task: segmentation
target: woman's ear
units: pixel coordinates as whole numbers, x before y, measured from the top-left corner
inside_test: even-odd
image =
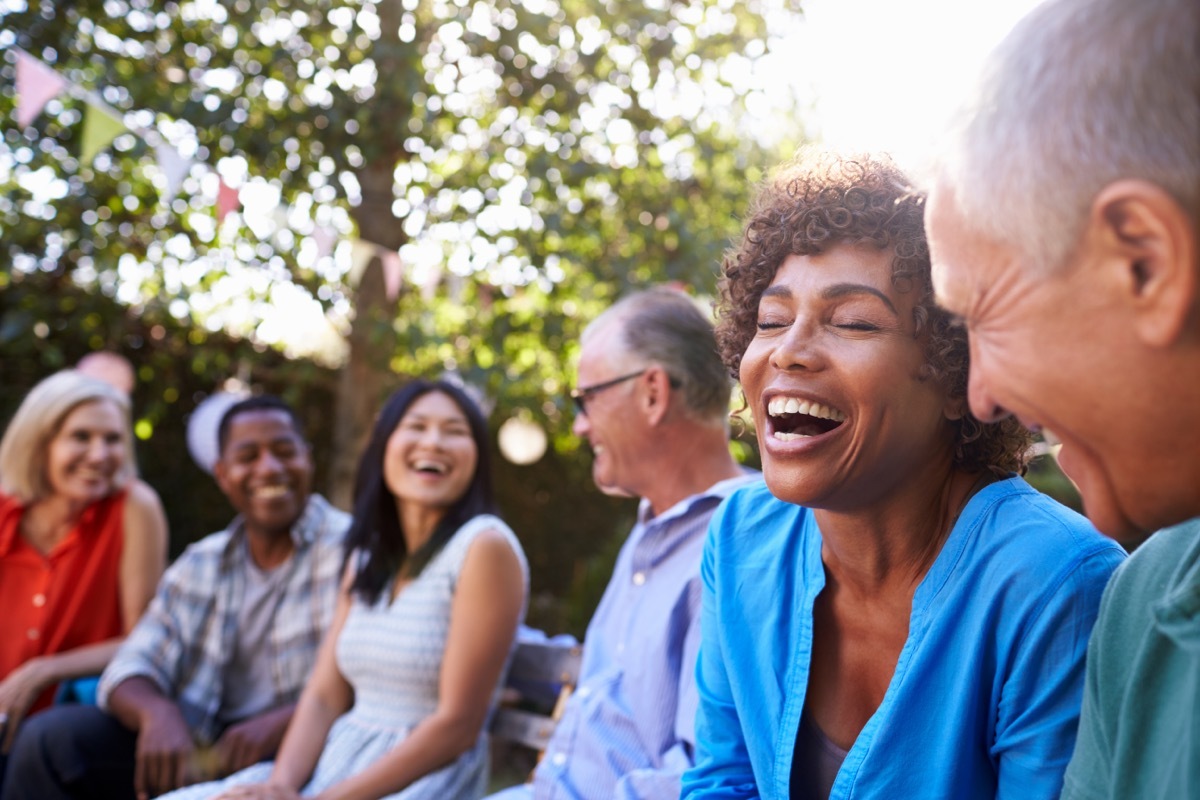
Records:
[[[964,419],[968,414],[968,405],[966,396],[960,397],[948,397],[943,406],[943,413],[947,420],[954,422]]]

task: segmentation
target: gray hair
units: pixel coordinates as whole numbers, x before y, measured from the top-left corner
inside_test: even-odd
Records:
[[[48,445],[61,428],[66,417],[76,408],[90,402],[109,401],[119,409],[124,420],[123,441],[124,458],[114,477],[114,486],[119,489],[130,483],[138,475],[130,426],[130,402],[127,396],[111,385],[73,370],[64,370],[45,378],[32,389],[21,403],[0,440],[0,489],[28,505],[54,493],[47,476]]]
[[[731,381],[718,353],[712,322],[688,296],[673,289],[661,287],[639,292],[625,297],[596,318],[584,331],[584,340],[601,328],[616,323],[620,325],[618,341],[625,352],[643,362],[660,366],[679,387],[685,411],[696,420],[724,424],[729,414]]]
[[[1120,179],[1146,179],[1170,194],[1194,220],[1200,218],[1200,3],[1195,0],[1049,0],[1026,16],[989,57],[975,95],[952,126],[937,179],[955,194],[959,209],[969,228],[995,241],[1017,247],[1030,264],[1048,272],[1065,264],[1085,225],[1094,198],[1106,186]]]

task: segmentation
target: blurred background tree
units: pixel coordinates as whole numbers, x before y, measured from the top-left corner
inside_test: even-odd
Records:
[[[3,270],[4,409],[10,410],[35,379],[100,345],[123,351],[139,366],[139,432],[147,478],[164,493],[176,547],[226,522],[228,508],[201,498],[213,490],[187,459],[181,433],[196,401],[238,372],[257,388],[282,392],[306,410],[324,457],[320,487],[341,505],[348,505],[356,458],[380,399],[406,377],[456,370],[495,401],[494,424],[518,413],[549,431],[551,451],[532,467],[502,466],[498,479],[505,510],[525,542],[549,627],[585,622],[615,547],[633,517],[630,504],[601,498],[591,485],[589,460],[569,433],[568,391],[576,339],[586,321],[628,289],[673,280],[703,297],[712,291],[719,258],[763,169],[802,139],[802,128],[771,144],[758,137],[770,112],[755,67],[769,49],[769,31],[799,11],[786,1],[452,0],[190,0],[4,0],[0,3],[1,115],[12,119],[15,52],[23,50],[102,99],[148,135],[122,134],[89,164],[80,160],[85,104],[78,96],[59,96],[28,129],[6,123],[0,150],[0,266]],[[262,324],[268,303],[296,295],[319,305],[347,346],[308,364],[282,358],[283,338]],[[401,255],[405,278],[396,296],[386,290],[378,253],[361,273],[352,270],[355,237]],[[159,137],[195,163],[177,196],[168,200],[153,146]],[[213,207],[219,181],[239,190],[243,208],[220,221]],[[343,241],[331,254],[320,241],[330,231]],[[555,602],[577,597],[574,613]]]

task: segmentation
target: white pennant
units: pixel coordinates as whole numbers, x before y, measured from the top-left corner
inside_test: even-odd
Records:
[[[168,205],[174,198],[180,189],[191,167],[191,160],[184,157],[171,145],[164,143],[160,143],[155,148],[158,165],[166,181],[166,189],[163,196],[163,202]]]

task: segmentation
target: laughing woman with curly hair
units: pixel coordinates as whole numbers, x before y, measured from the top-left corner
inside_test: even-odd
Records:
[[[724,260],[717,337],[726,365],[740,381],[756,427],[766,483],[732,494],[713,519],[702,567],[704,583],[696,765],[684,778],[684,798],[1049,798],[1058,796],[1078,717],[1086,644],[1104,585],[1124,554],[1076,514],[1035,491],[1021,478],[1031,437],[1015,420],[983,426],[966,409],[968,346],[965,331],[933,304],[921,198],[909,192],[904,176],[883,157],[848,158],[810,150],[768,179],[751,210],[740,242]]]

